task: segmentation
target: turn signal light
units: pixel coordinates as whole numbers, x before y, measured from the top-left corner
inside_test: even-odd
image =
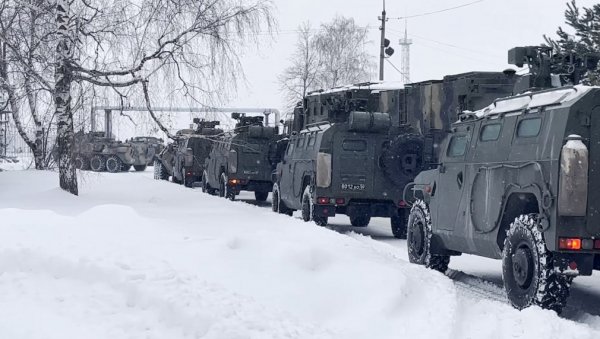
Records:
[[[236,185],[240,183],[241,182],[237,179],[229,179],[229,184],[232,185]]]
[[[579,238],[559,238],[559,249],[566,250],[580,250],[581,248],[581,239]]]
[[[328,204],[329,204],[330,200],[328,197],[318,197],[317,200],[317,204],[323,205]]]

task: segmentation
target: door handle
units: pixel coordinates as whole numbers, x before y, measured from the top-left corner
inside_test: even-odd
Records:
[[[457,174],[457,182],[459,189],[462,189],[463,181],[464,180],[463,176],[463,172],[462,171]]]

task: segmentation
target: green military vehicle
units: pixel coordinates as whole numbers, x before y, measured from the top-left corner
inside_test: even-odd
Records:
[[[164,146],[164,140],[160,138],[145,136],[136,137],[126,140],[126,143],[131,144],[133,148],[134,160],[133,166],[136,171],[144,171],[147,166],[153,166],[155,156],[163,150]]]
[[[234,130],[218,140],[215,144],[212,151],[206,160],[204,174],[202,178],[202,190],[214,195],[218,192],[219,196],[233,200],[242,191],[253,191],[257,201],[265,201],[272,188],[271,176],[275,162],[275,152],[277,141],[281,138],[276,127],[264,126],[264,116],[247,116],[243,113],[232,113],[232,118],[237,120]]]
[[[76,168],[83,170],[90,170],[98,172],[107,171],[113,173],[127,171],[135,162],[132,145],[118,141],[111,137],[106,137],[105,132],[93,132],[85,133],[81,131],[74,135],[74,146],[73,151],[75,164]]]
[[[185,129],[177,132],[174,142],[168,145],[155,159],[155,179],[166,180],[171,176],[173,182],[183,184],[188,187],[192,187],[195,182],[201,182],[204,169],[204,163],[206,158],[210,153],[215,139],[223,134],[223,130],[216,128],[220,123],[219,121],[206,121],[195,118],[193,121],[195,125],[195,129]]]
[[[406,86],[384,83],[369,83],[310,93],[294,112],[293,130],[283,160],[277,165],[273,189],[273,211],[290,215],[295,210],[301,210],[304,221],[312,220],[319,225],[326,225],[329,218],[341,213],[349,216],[352,226],[367,227],[372,217],[390,218],[392,232],[396,238],[405,238],[409,207],[402,198],[403,189],[421,171],[437,161],[437,146],[456,117],[456,113],[461,109],[475,109],[484,107],[493,101],[496,97],[512,93],[514,73],[471,73],[449,76],[439,81],[429,81]]]
[[[597,67],[597,58],[590,59],[569,57],[567,66],[552,63],[553,56],[547,48],[515,48],[509,52],[509,62],[521,66],[527,62],[534,73],[517,82],[524,94],[499,99],[484,109],[462,114],[443,143],[437,168],[420,173],[411,186],[416,200],[411,210],[408,229],[408,252],[410,261],[441,271],[446,271],[451,256],[466,253],[502,260],[504,286],[510,302],[519,309],[534,305],[560,312],[565,305],[572,279],[578,275],[591,275],[594,269],[600,269],[600,181],[598,162],[600,155],[600,87],[573,86],[542,90],[555,84],[576,83],[584,71]],[[551,76],[550,66],[571,71],[557,76]]]

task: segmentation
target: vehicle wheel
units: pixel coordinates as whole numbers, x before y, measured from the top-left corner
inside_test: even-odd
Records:
[[[186,177],[185,174],[185,170],[186,169],[182,170],[182,174],[183,182],[182,182],[185,187],[191,188],[193,183],[193,177]]]
[[[226,174],[222,172],[221,179],[221,183],[220,196],[230,200],[233,201],[235,200],[235,192],[231,189],[227,183],[228,183],[228,178]],[[222,191],[222,196],[221,194]]]
[[[135,170],[135,171],[142,172],[140,171],[145,171],[147,167],[147,165],[133,165],[133,166]]]
[[[255,200],[261,202],[262,202],[266,201],[268,196],[269,192],[262,192],[256,191],[254,192],[255,196]]]
[[[555,270],[553,264],[552,253],[547,250],[537,214],[518,216],[511,225],[504,243],[503,256],[503,276],[504,286],[510,303],[517,309],[523,309],[532,305],[536,305],[546,309],[555,310],[558,314],[566,304],[572,279]]]
[[[90,168],[89,160],[84,157],[80,155],[78,155],[75,159],[75,166],[77,169],[84,170],[89,170]]]
[[[361,214],[363,215],[358,215],[350,216],[351,225],[355,227],[364,227],[368,226],[369,222],[370,222],[371,216],[367,214]]]
[[[168,175],[163,165],[159,160],[155,160],[154,163],[154,178],[157,180],[168,180]]]
[[[119,159],[116,155],[112,155],[107,158],[106,163],[106,168],[108,172],[113,173],[117,173],[121,171],[123,165],[121,159]]]
[[[407,237],[409,262],[422,265],[428,268],[436,270],[444,273],[448,268],[450,257],[446,255],[435,255],[431,253],[431,246],[432,228],[430,215],[427,205],[421,200],[417,200],[414,204],[411,210],[408,222],[408,232]]]
[[[322,226],[326,226],[328,222],[328,218],[326,217],[315,216],[313,212],[313,206],[311,190],[310,186],[307,186],[304,191],[302,198],[302,219],[306,222],[313,220],[317,225]]]
[[[398,216],[392,216],[390,220],[391,224],[391,229],[394,237],[398,239],[407,239],[407,226],[408,220],[407,216],[409,209],[398,209]]]
[[[132,165],[125,164],[123,163],[121,167],[121,172],[127,172],[131,169]]]
[[[281,199],[278,186],[276,183],[273,188],[272,195],[272,209],[273,211],[281,214],[285,214],[292,217],[293,211],[289,209]]]
[[[210,195],[216,195],[216,190],[209,185],[208,182],[208,175],[206,171],[204,171],[203,174],[202,179],[202,183],[203,191],[207,192]]]
[[[100,155],[94,155],[90,160],[90,167],[93,171],[97,172],[101,172],[105,170],[106,163],[104,157]]]

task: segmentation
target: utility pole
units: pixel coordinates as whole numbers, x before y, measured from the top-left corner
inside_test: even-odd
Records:
[[[380,61],[379,80],[382,81],[384,80],[384,72],[385,50],[386,46],[385,37],[385,26],[387,19],[386,20],[385,0],[383,0],[383,8],[382,15],[378,18],[382,23],[380,28],[381,32],[380,55]]]

